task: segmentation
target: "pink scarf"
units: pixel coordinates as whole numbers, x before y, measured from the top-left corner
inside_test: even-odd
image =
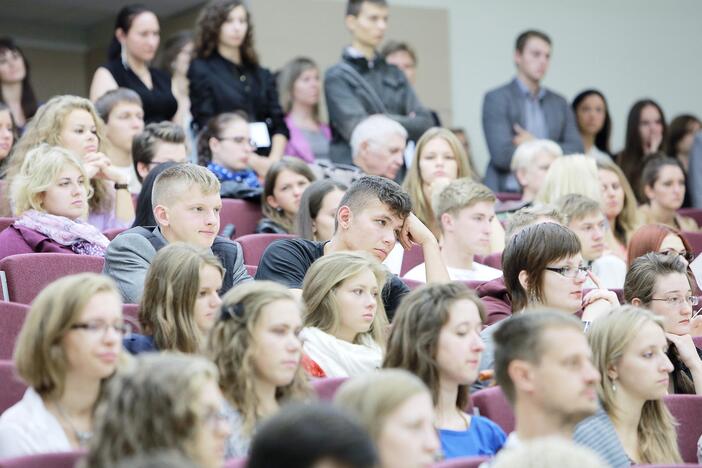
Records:
[[[37,231],[59,244],[68,246],[76,253],[82,255],[104,256],[109,240],[95,227],[80,220],[74,221],[66,217],[53,215],[35,210],[29,210],[15,221],[16,225]]]

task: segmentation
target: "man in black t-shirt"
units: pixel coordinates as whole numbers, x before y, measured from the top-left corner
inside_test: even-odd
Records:
[[[341,251],[364,251],[374,255],[382,263],[398,240],[406,250],[410,248],[413,242],[422,246],[426,268],[427,282],[450,281],[441,256],[437,240],[431,232],[411,211],[411,203],[409,197],[396,182],[377,176],[364,176],[355,182],[348,190],[342,199],[336,215],[335,232],[331,240],[323,243],[300,239],[285,239],[274,242],[266,249],[259,264],[256,276],[256,280],[273,280],[295,290],[301,290],[305,274],[314,261],[326,254]],[[396,275],[392,275],[382,292],[386,312],[391,319],[402,297],[410,290]]]

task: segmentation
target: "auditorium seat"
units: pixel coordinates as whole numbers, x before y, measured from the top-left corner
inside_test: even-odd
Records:
[[[697,222],[698,226],[702,226],[702,209],[696,208],[682,208],[678,210],[679,215],[686,216],[692,218]]]
[[[412,290],[413,290],[425,284],[423,282],[415,280],[405,278],[401,278],[404,283]]]
[[[29,304],[43,288],[53,281],[65,276],[85,272],[102,273],[104,262],[103,257],[57,253],[32,253],[26,254],[13,255],[0,260],[0,280],[2,284],[3,300]]]
[[[0,217],[0,232],[7,228],[8,227],[13,224],[16,219],[17,218],[9,217]]]
[[[104,231],[103,230],[103,235],[105,235],[110,241],[114,239],[118,235],[127,230],[129,228],[113,228],[115,229],[111,229]]]
[[[685,231],[687,232],[682,232],[683,235],[691,245],[693,252],[695,256],[702,254],[702,232],[691,232]]]
[[[245,265],[258,265],[261,258],[266,248],[275,240],[294,238],[294,235],[286,234],[250,234],[236,238],[236,241],[240,243],[243,251],[244,261]]]
[[[256,276],[255,275],[257,271],[257,265],[245,265],[245,267],[247,270],[247,271],[252,278]]]
[[[73,452],[54,453],[44,454],[32,455],[0,460],[0,468],[74,468],[85,452],[81,451],[75,451]]]
[[[491,387],[478,391],[471,395],[472,404],[474,409],[477,409],[479,414],[491,420],[500,426],[507,435],[515,429],[515,418],[512,408],[500,387]]]
[[[347,379],[346,377],[339,377],[335,378],[328,378],[312,379],[311,384],[315,392],[320,400],[329,402],[333,400],[335,394],[338,389]]]
[[[434,468],[478,468],[481,464],[489,459],[489,457],[483,456],[476,456],[474,457],[463,457],[455,458],[439,462],[433,465]]]
[[[223,468],[246,468],[247,459],[245,458],[237,458],[239,459],[234,459],[226,460],[223,466]]]
[[[687,463],[697,463],[697,444],[698,440],[702,434],[702,396],[695,395],[675,394],[665,396],[664,399],[666,405],[679,424],[677,428],[678,443],[682,458]]]
[[[0,415],[7,409],[22,399],[22,397],[27,387],[16,375],[13,362],[8,360],[0,360]]]
[[[27,305],[9,302],[0,301],[0,360],[11,360],[16,340],[23,324],[27,313],[29,309]]]
[[[498,201],[502,202],[513,201],[518,201],[522,199],[522,194],[517,192],[496,192],[495,195]]]
[[[496,252],[498,253],[493,253],[486,256],[480,257],[476,256],[475,261],[484,265],[490,266],[490,267],[502,270],[502,252]]]
[[[407,272],[416,266],[424,262],[422,246],[415,243],[410,250],[403,252],[403,256],[400,271],[400,276],[404,276]]]
[[[692,338],[694,343],[696,347],[702,349],[702,336],[693,336]]]
[[[231,236],[232,238],[255,233],[256,227],[259,221],[263,216],[259,204],[236,199],[228,199],[224,198],[222,201],[222,209],[220,213],[220,232],[224,231],[229,225],[233,225],[235,229]]]
[[[140,305],[138,304],[125,303],[123,306],[123,314],[124,320],[132,326],[132,330],[137,333],[141,333],[141,328],[139,320],[139,311]]]

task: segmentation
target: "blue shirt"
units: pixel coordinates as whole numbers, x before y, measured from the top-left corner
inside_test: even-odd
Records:
[[[470,425],[468,429],[464,431],[459,431],[439,429],[439,436],[445,460],[458,457],[474,456],[493,455],[504,445],[506,438],[504,431],[496,424],[483,416],[471,416]]]
[[[158,351],[156,347],[152,336],[137,334],[139,333],[133,333],[123,339],[123,347],[131,354],[136,355],[145,352],[151,352]]]
[[[525,115],[524,129],[539,139],[548,139],[548,128],[546,123],[544,111],[541,106],[541,101],[545,95],[546,91],[541,87],[534,96],[526,85],[516,77],[515,80],[522,93],[524,101],[524,117]]]
[[[250,188],[260,188],[261,186],[256,173],[251,169],[246,169],[239,171],[232,171],[227,168],[213,162],[210,162],[207,167],[210,171],[214,173],[218,179],[222,182],[233,180],[233,181],[246,184]]]

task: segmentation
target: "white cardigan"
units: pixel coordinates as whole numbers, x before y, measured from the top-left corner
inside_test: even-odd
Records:
[[[43,453],[66,452],[74,450],[58,420],[47,410],[40,396],[30,387],[26,391],[22,399],[4,412],[0,418],[0,459]]]

